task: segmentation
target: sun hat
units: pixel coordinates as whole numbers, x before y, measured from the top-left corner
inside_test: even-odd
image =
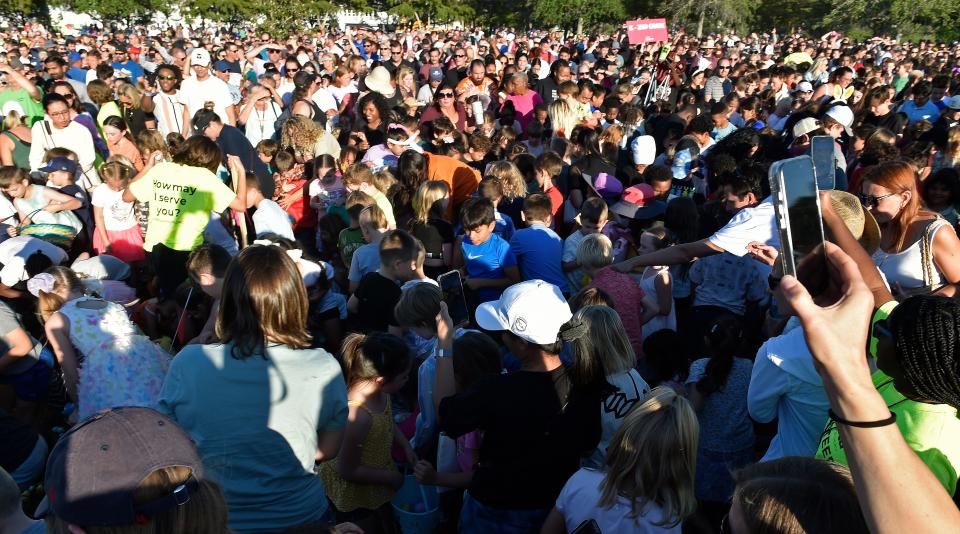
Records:
[[[46,495],[36,513],[39,518],[51,513],[68,523],[86,526],[116,526],[140,524],[146,519],[171,508],[185,504],[198,489],[203,476],[202,460],[189,435],[170,418],[152,409],[140,407],[124,407],[105,410],[79,423],[61,436],[48,457],[44,482]],[[135,505],[134,496],[140,483],[153,472],[164,467],[186,467],[192,471],[190,478],[168,494],[143,504]]]
[[[476,320],[479,327],[489,331],[508,331],[526,341],[538,345],[548,345],[556,342],[561,329],[572,317],[570,309],[559,288],[543,280],[530,280],[513,285],[505,290],[499,300],[480,304],[476,310]]]
[[[624,192],[624,188],[622,182],[614,176],[604,172],[600,172],[593,182],[592,187],[600,196],[609,202],[617,199]]]
[[[877,222],[869,210],[864,209],[862,204],[858,197],[845,191],[831,190],[830,195],[831,205],[834,211],[844,222],[851,232],[868,254],[872,254],[879,248],[881,236],[879,227]]]
[[[391,77],[389,72],[384,66],[376,66],[364,79],[364,83],[367,89],[373,92],[379,93],[385,96],[393,95],[394,90],[391,84]]]
[[[700,47],[702,49],[712,49],[716,48],[715,40],[711,38],[707,38],[704,42]]]
[[[657,200],[656,194],[652,187],[648,184],[643,183],[629,187],[625,189],[621,200],[610,207],[610,211],[631,219],[651,219],[660,215],[666,210],[666,204]]]

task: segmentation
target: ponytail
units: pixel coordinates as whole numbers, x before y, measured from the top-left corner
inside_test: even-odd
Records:
[[[344,340],[341,350],[341,365],[348,389],[363,381],[381,378],[388,382],[408,371],[412,357],[406,344],[396,336],[378,332],[374,332],[368,335],[358,334],[351,334]]]
[[[725,385],[733,366],[735,354],[741,345],[743,331],[740,321],[732,315],[723,315],[715,320],[708,330],[705,336],[709,342],[712,353],[707,363],[704,375],[696,385],[697,390],[704,395],[708,395],[717,391]]]
[[[67,267],[55,266],[35,276],[28,281],[28,289],[38,297],[38,311],[44,322],[52,315],[61,309],[66,302],[64,295],[83,291],[84,286],[76,273]]]

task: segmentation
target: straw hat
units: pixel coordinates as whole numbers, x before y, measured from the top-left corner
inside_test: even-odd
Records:
[[[855,196],[847,192],[832,189],[830,193],[832,209],[844,222],[853,235],[870,255],[880,247],[880,230],[878,224],[870,212],[864,209],[859,199]]]
[[[384,66],[376,66],[364,79],[364,85],[371,91],[379,93],[385,96],[391,96],[394,90],[391,84],[391,77],[389,72]]]
[[[708,38],[708,39],[704,41],[702,45],[699,47],[702,49],[712,49],[716,48],[715,40],[711,38]]]

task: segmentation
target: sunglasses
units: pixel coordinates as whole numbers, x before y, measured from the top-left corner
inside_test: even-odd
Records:
[[[880,201],[885,199],[896,195],[896,193],[892,193],[884,195],[877,196],[873,195],[867,195],[859,193],[855,196],[857,196],[864,207],[869,208],[878,205]]]
[[[464,54],[455,54],[455,57],[460,58],[464,58],[467,56]]]
[[[454,94],[453,93],[443,92],[443,93],[438,94],[439,98],[453,98],[454,96]]]
[[[728,70],[731,68],[728,66],[720,66],[719,65],[718,70]]]
[[[290,73],[294,73],[299,71],[301,69],[297,68],[288,68],[287,67],[286,72]]]
[[[158,74],[157,79],[166,80],[175,80],[176,78],[175,76],[171,75],[159,75]]]

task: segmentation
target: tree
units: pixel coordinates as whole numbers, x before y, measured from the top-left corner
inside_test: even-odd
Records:
[[[687,20],[697,20],[697,26],[696,37],[702,37],[704,26],[708,18],[714,23],[710,25],[716,29],[731,26],[746,30],[747,24],[751,22],[758,3],[750,0],[676,0],[668,4],[662,4],[660,8],[663,15],[676,19]]]
[[[168,13],[172,5],[166,0],[60,0],[54,3],[78,13],[87,13],[108,21],[131,21],[135,19],[149,16],[156,12]]]
[[[473,7],[467,3],[456,0],[387,0],[388,13],[403,18],[427,22],[434,21],[449,21],[460,20],[464,21],[476,14]]]
[[[569,29],[576,28],[577,35],[583,33],[584,27],[592,28],[602,23],[613,23],[619,27],[626,19],[626,11],[622,0],[540,0],[536,3],[533,13],[533,18],[548,25],[553,25]]]

